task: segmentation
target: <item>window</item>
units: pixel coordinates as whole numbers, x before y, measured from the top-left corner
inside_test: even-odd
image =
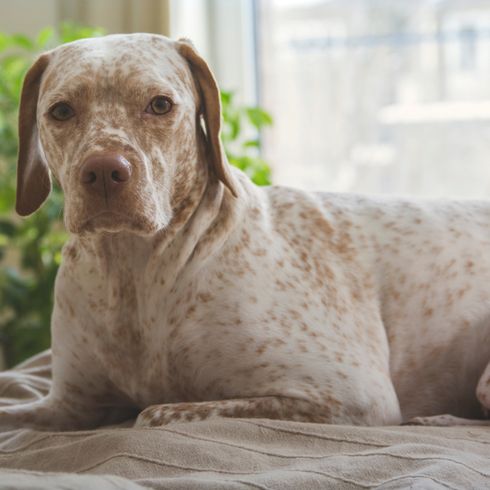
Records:
[[[257,77],[256,70],[254,0],[171,0],[170,7],[170,33],[173,38],[187,37],[191,39],[199,51],[209,64],[222,89],[235,92],[237,100],[242,103],[255,104],[257,95],[256,86]]]
[[[275,117],[275,126],[264,137],[264,156],[272,163],[275,183],[325,190],[418,195],[434,197],[490,197],[490,1],[474,0],[455,1],[415,0],[400,2],[381,0],[256,0],[259,102]]]

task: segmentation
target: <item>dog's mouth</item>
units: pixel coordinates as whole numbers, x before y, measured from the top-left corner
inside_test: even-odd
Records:
[[[149,234],[154,233],[157,229],[157,225],[154,221],[143,215],[131,215],[117,211],[111,210],[105,210],[94,214],[82,221],[72,232],[77,233],[106,232],[114,233],[118,232],[125,231],[143,234]]]

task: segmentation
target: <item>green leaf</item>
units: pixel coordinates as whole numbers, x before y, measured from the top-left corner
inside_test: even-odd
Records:
[[[10,36],[4,33],[0,33],[0,52],[5,50],[6,48],[10,46],[11,42]]]
[[[39,48],[44,49],[47,47],[48,43],[50,43],[54,38],[54,29],[51,27],[46,27],[40,31],[36,39],[36,44],[37,44]]]
[[[231,105],[233,97],[233,92],[227,91],[221,91],[221,101],[223,105],[223,106],[227,106]]]
[[[264,126],[268,126],[272,125],[273,121],[272,117],[264,110],[260,108],[256,107],[246,107],[246,113],[250,122],[254,126],[258,129],[262,128]]]
[[[233,118],[230,121],[230,137],[232,140],[236,140],[241,130],[241,122],[238,116]]]
[[[243,146],[246,148],[260,148],[260,141],[257,139],[251,139],[253,140],[248,140],[243,143]]]
[[[16,225],[11,221],[5,219],[1,219],[3,220],[0,220],[0,234],[7,237],[12,237],[16,234],[17,229]]]
[[[11,44],[16,45],[15,46],[23,48],[27,50],[31,50],[34,49],[35,45],[33,41],[26,36],[22,34],[14,34],[10,37],[11,43]]]

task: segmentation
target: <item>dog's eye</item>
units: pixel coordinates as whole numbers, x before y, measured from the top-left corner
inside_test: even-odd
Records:
[[[64,102],[58,102],[54,106],[50,108],[49,113],[52,118],[59,121],[65,121],[73,117],[75,113],[72,107],[68,104]]]
[[[146,107],[146,112],[151,114],[158,115],[163,115],[167,113],[172,109],[173,105],[171,99],[165,96],[155,96],[150,102],[147,108]]]

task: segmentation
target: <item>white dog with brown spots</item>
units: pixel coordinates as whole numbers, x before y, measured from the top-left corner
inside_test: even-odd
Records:
[[[87,428],[118,421],[138,413],[137,427],[213,417],[263,417],[338,424],[386,425],[412,421],[427,424],[486,424],[490,401],[490,202],[419,202],[300,191],[282,187],[256,188],[244,174],[228,165],[219,140],[220,106],[218,89],[209,68],[187,40],[173,41],[158,35],[132,34],[76,41],[43,54],[26,74],[20,108],[17,212],[26,216],[39,208],[50,192],[50,175],[60,183],[65,195],[64,221],[70,234],[56,282],[52,321],[53,383],[49,395],[38,402],[0,408],[1,429],[27,426],[45,429]]]

